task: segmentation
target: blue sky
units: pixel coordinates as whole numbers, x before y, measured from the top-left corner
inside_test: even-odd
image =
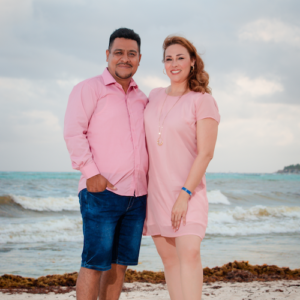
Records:
[[[167,35],[180,34],[191,40],[202,56],[211,79],[210,84],[222,117],[215,157],[208,169],[212,172],[273,172],[286,165],[300,162],[300,101],[299,97],[300,41],[300,1],[227,1],[196,1],[158,0],[128,1],[38,0],[0,0],[0,120],[0,170],[13,171],[71,171],[71,165],[62,135],[63,119],[69,93],[74,85],[82,80],[102,73],[106,65],[105,52],[111,32],[120,27],[133,28],[142,38],[142,62],[135,79],[141,89],[148,95],[152,88],[169,85],[168,79],[162,72],[162,42]]]

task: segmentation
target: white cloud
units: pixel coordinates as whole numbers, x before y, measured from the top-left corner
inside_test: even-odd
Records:
[[[0,0],[0,7],[1,5],[0,14],[0,25],[1,23],[0,31],[0,35],[7,30],[7,26],[11,24],[15,24],[15,20],[17,19],[19,21],[23,21],[27,19],[31,16],[32,12],[32,4],[33,0],[21,0],[23,1],[15,0]]]
[[[275,20],[267,19],[261,19],[247,24],[240,30],[238,35],[241,40],[260,41],[266,42],[285,43],[293,46],[300,47],[300,28],[296,26],[285,23],[279,20],[273,19]]]
[[[248,77],[243,75],[239,75],[235,81],[235,83],[239,92],[243,94],[243,93],[248,94],[254,97],[267,95],[271,95],[277,92],[281,92],[285,90],[284,89],[283,85],[278,81],[274,80],[269,80],[262,77],[251,79]]]
[[[248,94],[246,91],[242,92],[236,85],[236,79],[232,79],[232,82],[228,90],[222,90],[214,89],[214,96],[218,104],[221,116],[221,120],[215,156],[209,168],[209,171],[221,171],[244,172],[274,172],[289,164],[293,164],[299,162],[300,144],[299,136],[300,128],[300,109],[299,105],[288,105],[281,103],[269,103],[259,102]]]
[[[170,85],[170,84],[169,80],[165,79],[162,79],[158,77],[154,76],[145,76],[147,77],[142,77],[138,78],[138,82],[139,82],[144,86],[151,89],[159,87],[166,87]]]

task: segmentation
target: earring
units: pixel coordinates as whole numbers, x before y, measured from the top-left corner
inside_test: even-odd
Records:
[[[166,74],[165,71],[164,73],[165,69],[163,69],[163,74],[167,75]]]

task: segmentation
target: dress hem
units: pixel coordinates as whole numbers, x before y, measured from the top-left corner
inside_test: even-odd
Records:
[[[160,235],[160,236],[173,238],[186,235],[194,235],[198,236],[202,239],[202,241],[205,236],[206,227],[204,224],[200,224],[190,223],[191,224],[181,225],[178,231],[174,232],[173,228],[170,226],[159,226],[155,224],[151,225],[147,225],[143,233],[144,236],[151,236]]]

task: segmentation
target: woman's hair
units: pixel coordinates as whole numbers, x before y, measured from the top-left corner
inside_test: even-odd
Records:
[[[188,85],[189,89],[195,92],[207,93],[211,94],[211,90],[209,86],[208,87],[209,81],[209,77],[208,73],[204,69],[204,63],[197,51],[195,47],[191,42],[184,38],[179,36],[169,36],[164,40],[163,47],[163,63],[165,60],[165,52],[168,47],[172,45],[178,44],[186,48],[189,53],[191,60],[195,60],[194,69],[191,67],[190,73],[188,77]]]

